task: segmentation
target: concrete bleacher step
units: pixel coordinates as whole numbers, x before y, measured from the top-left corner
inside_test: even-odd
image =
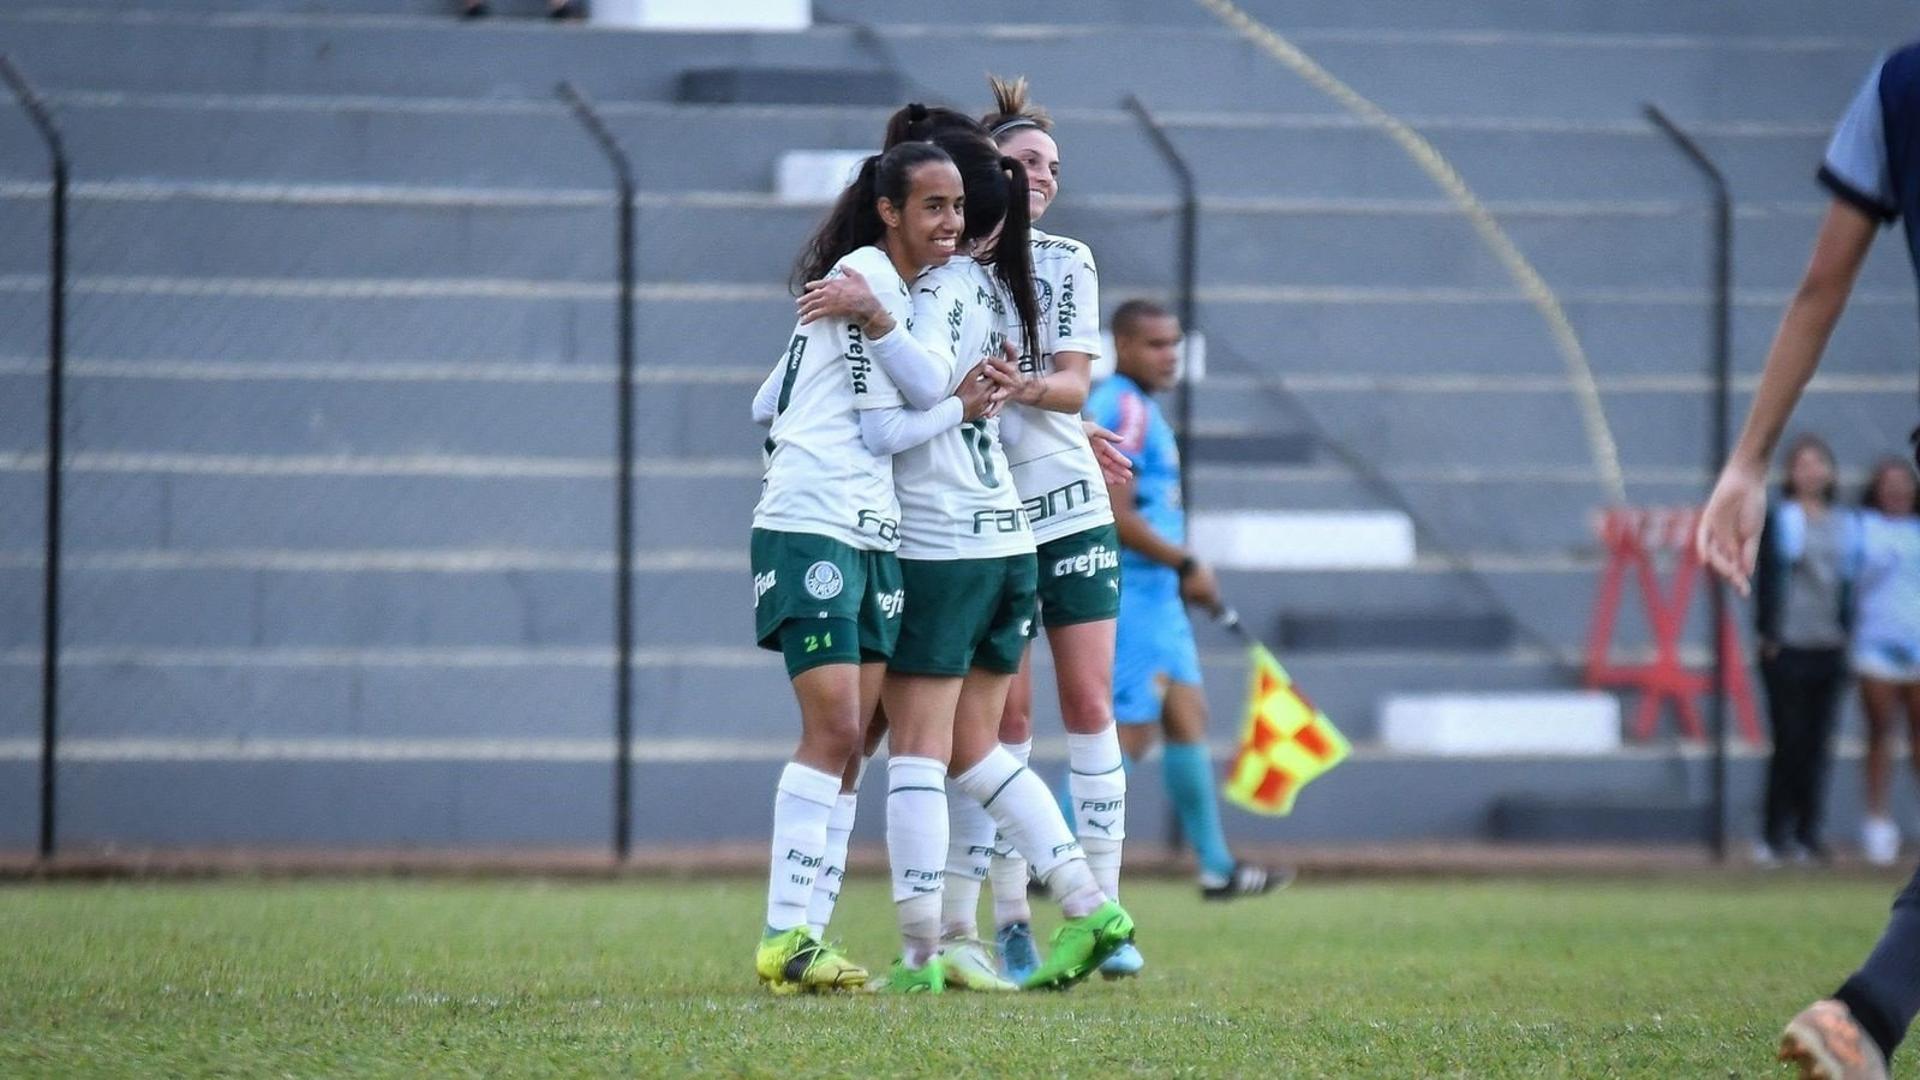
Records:
[[[583,568],[490,571],[467,583],[464,575],[408,568],[353,574],[351,558],[324,569],[75,567],[68,622],[74,641],[164,646],[581,644],[603,636],[611,597],[610,568],[588,561]],[[1492,608],[1486,589],[1529,631],[1567,650],[1585,642],[1599,566],[1481,568],[1482,587],[1440,566],[1405,571],[1221,572],[1223,589],[1250,626],[1271,628],[1282,615],[1299,622],[1298,641],[1328,648],[1442,647],[1470,632],[1489,649],[1506,613]],[[567,552],[605,552],[607,533],[586,533],[584,523],[607,512],[608,500],[557,507],[572,527],[538,529],[499,508],[456,529],[423,520],[449,511],[416,511],[407,517],[296,532],[298,521],[325,517],[321,506],[299,497],[305,485],[288,485],[294,494],[259,493],[260,509],[244,522],[205,521],[183,525],[195,538],[180,550],[280,547],[402,548],[418,533],[435,534],[438,546],[474,548],[512,543],[516,531],[567,532]],[[745,551],[717,548],[726,538],[696,558],[640,556],[635,582],[643,601],[635,628],[642,644],[700,647],[738,645],[750,606],[715,605],[713,598],[739,595],[746,568]],[[0,592],[12,606],[38,594],[42,582],[36,566],[0,567]],[[1630,649],[1651,640],[1636,605],[1621,615],[1615,641]],[[1704,629],[1705,614],[1696,609],[1690,630]],[[680,612],[665,623],[645,612]],[[531,499],[522,514],[538,512],[542,502]],[[734,542],[745,547],[744,519]],[[177,617],[184,608],[196,612],[192,621]],[[112,536],[88,540],[118,546]]]
[[[1433,296],[1420,291],[1358,290],[1307,291],[1292,296],[1279,291],[1201,292],[1200,318],[1216,356],[1269,358],[1281,373],[1414,374],[1431,371],[1512,374],[1518,355],[1540,358],[1523,369],[1538,374],[1561,368],[1539,311],[1517,295],[1503,291]],[[1668,295],[1562,293],[1559,298],[1596,373],[1698,375],[1708,370],[1706,336],[1712,312],[1702,292],[1681,291]],[[1857,295],[1835,333],[1829,352],[1833,373],[1893,370],[1884,356],[1895,342],[1908,354],[1917,346],[1911,292]],[[1771,291],[1735,295],[1733,356],[1737,370],[1755,374],[1780,319],[1786,296]],[[1247,366],[1217,358],[1213,370],[1245,372]]]
[[[1876,0],[1827,13],[1782,0],[1764,0],[1731,8],[1714,5],[1677,5],[1656,0],[1535,4],[1495,0],[1429,0],[1412,6],[1395,0],[1245,0],[1240,7],[1281,31],[1343,28],[1356,30],[1602,33],[1618,31],[1673,34],[1733,33],[1798,35],[1873,34],[1898,25],[1910,10],[1895,0]],[[1204,26],[1212,23],[1200,7],[1143,0],[1116,0],[1075,8],[1071,20],[1049,16],[1023,0],[977,0],[968,11],[978,22],[1015,24],[1048,21],[1150,26],[1155,25]],[[886,0],[815,0],[817,19],[878,25],[923,21]]]
[[[834,27],[783,35],[599,33],[579,29],[412,20],[396,22],[192,19],[123,20],[80,13],[49,18],[29,13],[5,18],[10,46],[48,88],[545,97],[556,80],[574,78],[605,99],[672,100],[681,71],[742,63],[836,68],[885,68],[891,52],[913,56],[913,80],[939,96],[978,95],[982,57],[953,43],[978,41],[973,26],[869,33]],[[1298,39],[1318,60],[1393,113],[1482,113],[1493,101],[1505,116],[1620,119],[1645,100],[1659,100],[1681,118],[1829,122],[1879,48],[1876,42],[1618,39],[1595,42],[1547,35],[1516,49],[1512,40],[1393,32],[1369,35],[1340,32]],[[1004,71],[1049,72],[1055,105],[1110,107],[1131,90],[1162,108],[1236,108],[1325,111],[1325,98],[1230,32],[1219,28],[1086,27],[1000,38],[992,46],[992,61]],[[435,54],[433,65],[394,65],[393,55]],[[1152,64],[1111,64],[1114,55],[1151,55]]]
[[[1393,484],[1441,542],[1483,555],[1537,556],[1541,552],[1584,552],[1598,546],[1591,515],[1606,501],[1597,477],[1587,469],[1546,476],[1491,470],[1484,476],[1394,475]],[[1202,453],[1193,459],[1191,514],[1248,509],[1374,510],[1391,506],[1380,494],[1333,463],[1309,468],[1227,465]],[[667,466],[646,476],[638,490],[644,503],[677,509],[673,515],[644,516],[638,524],[643,546],[670,549],[699,547],[709,537],[729,535],[759,495],[759,468],[749,461],[729,459],[735,467],[725,474],[689,463],[680,471]],[[1651,505],[1689,505],[1701,497],[1708,479],[1704,463],[1694,478],[1656,481],[1629,477],[1635,500]]]
[[[266,737],[335,737],[380,734],[395,738],[548,736],[568,739],[606,730],[612,704],[612,627],[602,624],[599,639],[571,646],[138,647],[75,642],[64,659],[62,692],[66,731],[85,737],[149,734],[167,738],[208,738],[252,730]],[[641,650],[635,670],[637,731],[645,738],[721,742],[760,739],[798,723],[790,687],[778,656],[752,647],[749,606],[728,646],[700,650]],[[1551,662],[1519,653],[1281,653],[1290,674],[1348,737],[1363,742],[1375,739],[1379,697],[1394,692],[1556,690],[1570,685],[1569,675]],[[5,641],[0,668],[0,739],[37,735],[39,672],[35,640]],[[1216,739],[1224,742],[1237,733],[1247,698],[1245,652],[1228,648],[1202,653],[1203,675]],[[1035,726],[1044,735],[1058,736],[1058,714],[1051,662],[1044,645],[1035,652]]]
[[[849,68],[787,67],[740,64],[683,71],[675,88],[674,101],[688,104],[807,105],[864,105],[894,107],[906,96],[901,78],[890,71],[874,71],[867,64]]]
[[[1594,690],[1561,690],[1550,692],[1391,693],[1383,696],[1379,708],[1379,741],[1383,747],[1397,752],[1469,757],[1483,757],[1514,754],[1604,754],[1622,749],[1621,703],[1613,693]]]
[[[1631,843],[1642,844],[1685,843],[1705,836],[1710,820],[1710,804],[1704,801],[1683,801],[1595,796],[1585,798],[1525,794],[1500,797],[1492,805],[1488,827],[1492,839],[1522,843]]]
[[[383,283],[354,281],[102,280],[80,275],[69,284],[71,355],[116,360],[197,360],[535,363],[613,363],[614,304],[612,284],[462,279]],[[1364,290],[1230,295],[1203,289],[1200,316],[1213,347],[1218,374],[1245,374],[1253,363],[1272,363],[1282,375],[1398,376],[1442,373],[1512,376],[1516,365],[1534,378],[1564,371],[1536,309],[1504,292],[1450,297]],[[790,299],[777,281],[694,288],[643,282],[636,315],[647,353],[641,362],[681,368],[694,361],[716,368],[763,374],[794,327]],[[1704,300],[1564,295],[1561,300],[1598,375],[1700,376],[1707,368],[1704,340],[1710,312]],[[1904,372],[1895,359],[1917,347],[1911,294],[1861,294],[1836,329],[1825,368],[1836,377]],[[0,355],[17,358],[44,354],[46,302],[40,275],[0,281]],[[1776,329],[1785,297],[1763,292],[1742,297],[1733,312],[1735,370],[1752,378]],[[726,326],[741,347],[693,355],[714,326]],[[1113,281],[1103,291],[1105,304],[1156,289]]]
[[[165,13],[275,17],[279,16],[361,18],[369,16],[435,18],[450,17],[460,10],[459,0],[67,0],[60,6],[69,9],[109,12],[131,15]],[[548,9],[545,0],[489,0],[489,9],[498,17],[511,18],[544,16]]]
[[[512,381],[443,379],[436,381],[119,378],[77,379],[68,399],[72,446],[84,450],[248,454],[489,454],[540,458],[605,454],[612,443],[613,392],[603,378]],[[1307,392],[1297,395],[1318,427],[1379,467],[1471,469],[1481,462],[1526,462],[1530,467],[1569,470],[1594,467],[1574,395],[1551,386],[1508,393],[1491,386],[1472,394],[1397,391]],[[763,432],[746,415],[756,379],[648,383],[636,389],[638,453],[647,458],[752,461]],[[1697,391],[1601,394],[1623,463],[1634,469],[1692,469],[1705,463],[1709,407]],[[1837,453],[1848,462],[1862,462],[1901,444],[1911,425],[1910,401],[1884,387],[1810,396],[1795,424],[1830,433]],[[1198,454],[1230,437],[1263,440],[1292,454],[1307,447],[1296,417],[1272,398],[1237,408],[1209,396],[1195,412],[1208,436]],[[0,375],[0,387],[16,389],[17,432],[27,432],[38,374]],[[1746,394],[1736,394],[1735,416],[1746,409]],[[1242,455],[1222,455],[1204,460],[1244,462]]]
[[[79,192],[72,204],[70,256],[76,273],[244,277],[489,277],[607,281],[613,270],[611,195],[590,189],[540,193],[411,193],[390,188],[244,188],[111,186]],[[1463,217],[1438,203],[1396,204],[1354,200],[1204,212],[1198,284],[1209,290],[1367,287],[1377,289],[1511,290],[1512,278]],[[1506,231],[1552,286],[1572,292],[1685,290],[1703,287],[1706,250],[1701,216],[1681,204],[1519,209],[1502,218]],[[822,207],[785,204],[767,194],[682,192],[645,197],[638,208],[637,271],[643,280],[783,283],[795,256],[826,212]],[[1126,285],[1166,283],[1176,258],[1171,209],[1099,205],[1064,208],[1046,224],[1093,244],[1103,278]],[[1739,224],[1739,279],[1745,289],[1791,289],[1817,226],[1816,204],[1790,212],[1745,214]],[[16,187],[12,197],[0,198],[0,236],[25,235],[42,226],[48,208],[43,192]],[[1888,244],[1866,265],[1858,287],[1864,292],[1910,289],[1911,271]],[[0,273],[28,273],[44,267],[44,252],[9,244],[0,260]],[[1674,242],[1674,237],[1698,233],[1700,243]]]
[[[1570,386],[1548,380],[1526,389],[1503,389],[1495,379],[1468,392],[1367,388],[1293,391],[1293,397],[1327,433],[1378,466],[1393,468],[1470,468],[1481,462],[1524,462],[1535,468],[1567,468],[1593,465],[1578,401]],[[1615,392],[1602,389],[1600,399],[1623,465],[1632,469],[1689,469],[1706,464],[1712,405],[1703,387]],[[1900,446],[1913,425],[1911,405],[1896,382],[1875,380],[1857,389],[1834,388],[1808,397],[1796,412],[1795,427],[1828,433],[1841,459],[1851,462],[1866,460]],[[1203,391],[1196,403],[1196,416],[1216,438],[1229,432],[1259,433],[1277,423],[1298,426],[1293,410],[1276,397],[1227,386],[1218,393]],[[1732,394],[1732,415],[1744,416],[1751,396],[1744,390]]]
[[[517,101],[383,97],[125,94],[80,89],[50,92],[82,180],[152,177],[606,190],[606,166],[563,107],[550,96]],[[1438,198],[1437,189],[1386,136],[1322,105],[1305,115],[1282,116],[1239,109],[1165,113],[1163,117],[1209,198]],[[1660,136],[1633,115],[1592,124],[1562,121],[1515,126],[1463,115],[1418,124],[1482,198],[1494,200],[1699,200],[1698,180]],[[876,146],[888,109],[838,107],[694,107],[642,102],[602,102],[610,125],[632,155],[642,190],[768,191],[782,150]],[[1063,212],[1091,194],[1172,198],[1172,184],[1148,140],[1133,117],[1107,102],[1092,110],[1061,110],[1057,132],[1065,160]],[[1818,200],[1811,175],[1823,149],[1831,118],[1802,126],[1708,127],[1699,133],[1746,201]],[[41,152],[32,130],[0,113],[0,175],[40,176]]]
[[[1281,30],[1308,29],[1499,31],[1586,33],[1629,32],[1674,34],[1729,33],[1784,35],[1873,34],[1897,23],[1908,11],[1898,0],[1873,0],[1823,12],[1783,0],[1747,3],[1736,9],[1635,0],[1624,3],[1517,4],[1498,0],[1441,0],[1410,7],[1395,0],[1251,0],[1242,7]],[[361,16],[374,14],[438,17],[453,11],[451,0],[63,0],[62,8],[114,12],[176,12]],[[1108,0],[1073,10],[1071,23],[1128,26],[1214,26],[1199,7],[1146,0]],[[880,25],[921,21],[887,0],[815,0],[813,17],[820,22]],[[984,24],[1026,24],[1048,20],[1023,0],[976,0],[969,8],[969,20]],[[504,14],[538,14],[545,6],[537,0],[493,0],[494,11]]]
[[[1298,432],[1274,432],[1270,431],[1240,434],[1205,434],[1196,432],[1191,439],[1189,461],[1224,462],[1267,465],[1303,465],[1313,461],[1315,444],[1311,436]]]
[[[1512,620],[1500,613],[1476,613],[1471,610],[1359,612],[1339,611],[1286,611],[1279,617],[1275,640],[1281,648],[1293,652],[1326,651],[1405,650],[1495,652],[1509,650],[1515,642]]]

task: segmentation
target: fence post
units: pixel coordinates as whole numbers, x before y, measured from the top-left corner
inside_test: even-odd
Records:
[[[45,497],[46,501],[42,644],[42,707],[38,854],[43,861],[55,855],[57,839],[56,760],[58,703],[61,523],[63,448],[66,197],[68,185],[68,163],[61,135],[42,101],[23,74],[6,55],[0,53],[0,73],[31,120],[49,153],[52,180],[49,265],[48,390]]]
[[[1713,419],[1708,468],[1709,479],[1716,475],[1729,451],[1730,411],[1730,353],[1732,212],[1730,190],[1723,173],[1692,137],[1671,120],[1658,106],[1650,103],[1644,106],[1645,116],[1671,140],[1707,180],[1713,192],[1715,219],[1711,258],[1714,305],[1711,341],[1713,389]],[[1711,815],[1708,838],[1717,861],[1727,859],[1726,812],[1727,790],[1727,732],[1726,715],[1728,644],[1722,637],[1727,620],[1725,583],[1711,573],[1708,580],[1713,658],[1709,721],[1710,735],[1713,740]]]
[[[614,858],[626,861],[631,847],[631,770],[633,727],[632,712],[633,476],[634,450],[633,396],[635,355],[634,298],[635,286],[634,183],[631,159],[581,90],[569,81],[558,84],[557,92],[604,153],[615,174],[618,192],[617,223],[618,263],[618,375],[616,502],[616,626],[615,715]]]

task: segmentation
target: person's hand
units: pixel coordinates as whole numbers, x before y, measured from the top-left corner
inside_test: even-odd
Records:
[[[1011,400],[1019,404],[1037,407],[1044,398],[1048,388],[1043,376],[1029,374],[1021,370],[1019,363],[1020,353],[1012,341],[1003,341],[1001,347],[1003,364],[999,366],[1013,377],[1014,381],[1011,387]]]
[[[1083,429],[1088,437],[1090,446],[1107,485],[1121,487],[1129,485],[1133,479],[1131,462],[1118,447],[1120,436],[1096,423],[1083,420]]]
[[[1211,568],[1196,561],[1187,572],[1180,576],[1180,595],[1186,603],[1204,608],[1211,613],[1217,613],[1222,607],[1217,580]]]
[[[796,300],[800,323],[806,325],[823,318],[844,318],[865,326],[886,313],[862,274],[848,266],[841,266],[839,275],[805,283],[803,295]]]
[[[1757,559],[1760,535],[1765,517],[1764,469],[1731,460],[1721,474],[1701,514],[1695,540],[1697,555],[1711,570],[1730,582],[1743,597],[1751,593],[1751,577]]]
[[[1012,397],[1017,397],[1022,387],[1033,381],[1026,378],[1018,367],[1017,354],[1012,352],[1011,347],[1003,345],[1002,354],[985,356],[980,364],[985,374]]]
[[[956,389],[954,394],[963,404],[963,419],[967,421],[991,418],[997,414],[1007,397],[1007,390],[993,375],[988,362],[983,361],[968,372]]]

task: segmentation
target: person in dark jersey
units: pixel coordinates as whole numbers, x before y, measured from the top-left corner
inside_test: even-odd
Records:
[[[1768,461],[1797,400],[1814,373],[1879,227],[1901,221],[1911,256],[1920,269],[1920,42],[1902,47],[1876,64],[1836,127],[1817,177],[1832,197],[1805,274],[1781,321],[1743,431],[1704,509],[1696,541],[1700,557],[1744,594],[1749,592],[1766,512],[1765,481]],[[1780,1057],[1798,1064],[1802,1077],[1832,1080],[1878,1080],[1887,1076],[1889,1059],[1920,1008],[1920,872],[1898,894],[1884,933],[1861,967],[1833,993],[1794,1016],[1783,1033]]]

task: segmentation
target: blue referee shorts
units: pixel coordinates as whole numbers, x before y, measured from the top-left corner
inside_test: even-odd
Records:
[[[1122,585],[1116,636],[1116,657],[1114,675],[1114,713],[1116,722],[1126,724],[1157,723],[1161,719],[1162,705],[1169,684],[1176,683],[1198,686],[1202,682],[1199,661],[1187,610],[1178,593],[1178,574],[1164,567],[1140,568],[1127,564],[1122,570]]]

